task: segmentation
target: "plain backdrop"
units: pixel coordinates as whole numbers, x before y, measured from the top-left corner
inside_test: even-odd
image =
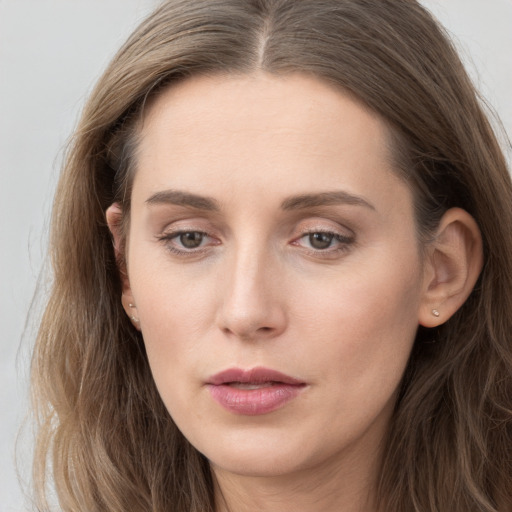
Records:
[[[0,511],[5,512],[29,510],[30,506],[23,496],[15,469],[15,440],[28,408],[27,384],[34,331],[25,323],[44,258],[53,191],[57,180],[64,146],[75,124],[87,94],[115,51],[143,17],[160,2],[154,0],[0,0],[0,349]],[[476,84],[492,107],[500,116],[508,136],[512,137],[512,0],[422,0],[451,32]],[[30,431],[26,429],[19,443],[20,480],[26,481],[30,472]],[[503,134],[501,138],[510,161],[510,149]],[[31,317],[37,318],[38,307],[35,303]]]

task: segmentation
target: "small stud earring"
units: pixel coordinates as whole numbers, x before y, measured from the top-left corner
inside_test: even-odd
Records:
[[[135,304],[129,303],[129,307],[131,308],[135,308]]]
[[[132,316],[130,317],[133,322],[138,323],[140,322],[140,320],[134,316]]]
[[[440,312],[436,309],[432,309],[432,312],[433,316],[438,317],[440,316]]]

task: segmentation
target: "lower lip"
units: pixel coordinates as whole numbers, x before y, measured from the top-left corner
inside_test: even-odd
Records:
[[[237,414],[252,416],[267,414],[280,408],[292,400],[304,389],[305,385],[294,385],[282,383],[277,383],[269,386],[251,390],[247,389],[241,389],[227,385],[208,385],[209,390],[213,399],[230,412]]]

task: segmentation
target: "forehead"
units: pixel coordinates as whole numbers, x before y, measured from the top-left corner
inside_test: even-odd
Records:
[[[396,176],[392,169],[388,129],[380,117],[351,96],[316,78],[300,74],[280,76],[259,73],[239,76],[201,76],[188,79],[163,91],[148,108],[141,128],[137,170],[134,186],[146,189],[146,194],[170,187],[203,193],[207,190],[209,195],[250,186],[254,194],[260,189],[266,195],[285,190],[290,194],[319,191],[334,187],[360,193],[369,188],[379,187],[384,195],[391,179],[396,184]]]
[[[162,136],[171,135],[178,136],[193,133],[211,138],[218,137],[215,128],[221,128],[223,135],[241,135],[255,131],[264,132],[279,129],[287,129],[289,137],[308,134],[311,143],[313,134],[337,145],[346,141],[346,146],[350,146],[351,140],[364,132],[368,142],[384,142],[380,149],[386,149],[388,134],[382,119],[351,94],[318,78],[299,73],[293,73],[281,76],[259,72],[245,75],[200,75],[180,82],[167,88],[157,96],[145,113],[142,133],[143,137],[150,133],[153,139],[157,130]],[[337,128],[335,132],[331,130],[334,124]]]

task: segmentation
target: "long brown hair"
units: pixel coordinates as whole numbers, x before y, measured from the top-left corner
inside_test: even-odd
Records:
[[[426,241],[445,210],[456,205],[465,209],[476,219],[483,235],[485,262],[480,280],[466,303],[448,322],[433,331],[420,328],[403,381],[386,444],[378,492],[383,510],[398,512],[503,512],[512,506],[512,188],[504,157],[461,62],[444,32],[425,9],[413,0],[173,0],[163,3],[131,36],[105,71],[87,103],[66,160],[54,203],[50,249],[53,274],[52,292],[40,328],[32,362],[34,403],[39,427],[34,469],[39,509],[46,510],[45,488],[52,474],[61,511],[149,511],[213,512],[212,481],[207,460],[189,444],[174,424],[157,393],[147,361],[142,338],[127,319],[120,302],[121,284],[104,210],[116,200],[128,211],[137,144],[136,129],[147,100],[175,82],[200,73],[249,73],[258,69],[278,75],[297,71],[310,74],[356,96],[386,121],[393,136],[397,170],[414,192],[419,239]]]

